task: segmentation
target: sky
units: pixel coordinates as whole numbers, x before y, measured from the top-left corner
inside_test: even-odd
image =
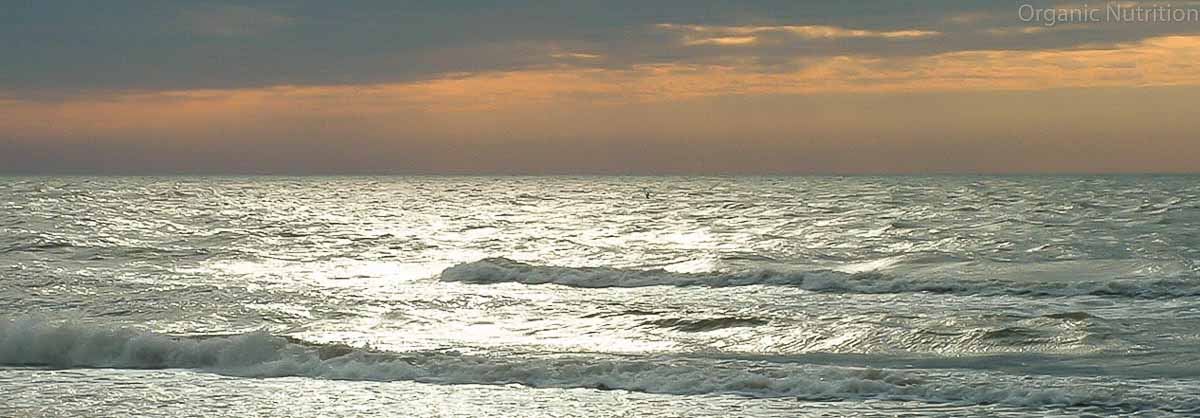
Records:
[[[717,174],[1047,173],[1196,172],[1200,151],[1200,2],[1027,2],[955,0],[899,1],[330,1],[242,2],[17,0],[0,7],[0,174]]]

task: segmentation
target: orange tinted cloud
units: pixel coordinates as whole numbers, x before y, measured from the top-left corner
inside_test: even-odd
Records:
[[[487,136],[485,131],[464,131],[453,115],[460,112],[486,122],[495,111],[539,113],[543,110],[574,106],[599,107],[646,103],[666,103],[705,97],[764,95],[960,91],[1035,90],[1053,88],[1128,87],[1200,84],[1200,36],[1171,36],[1150,39],[1113,48],[1025,51],[963,51],[920,57],[840,56],[796,63],[795,71],[767,71],[750,62],[719,64],[641,64],[621,69],[566,66],[528,70],[459,74],[420,82],[329,86],[280,86],[267,88],[172,91],[79,97],[60,102],[14,101],[0,102],[7,117],[0,119],[0,131],[16,136],[43,137],[119,136],[131,131],[144,136],[193,136],[199,138],[234,130],[240,133],[270,131],[282,136],[293,131],[316,132],[420,133],[453,131]]]
[[[1113,87],[1200,84],[1200,36],[1173,36],[1154,38],[1109,49],[1081,49],[1018,51],[992,50],[954,52],[922,57],[841,56],[796,62],[798,69],[790,71],[769,71],[756,67],[752,62],[720,64],[686,64],[682,63],[642,64],[625,69],[564,68],[476,74],[412,84],[377,87],[379,97],[401,94],[408,99],[436,105],[441,109],[452,110],[569,101],[608,104],[655,101],[669,101],[701,96],[862,92],[1027,90],[1082,87]]]
[[[655,26],[664,30],[686,33],[721,36],[726,35],[739,35],[743,36],[767,33],[783,33],[806,39],[876,38],[894,39],[907,38],[920,38],[940,36],[940,32],[935,31],[911,29],[890,31],[882,31],[855,29],[823,25],[785,25],[751,26],[688,25],[671,24],[660,24]]]
[[[752,44],[757,42],[759,38],[752,36],[726,36],[724,37],[715,37],[692,39],[685,39],[685,45],[739,45]]]
[[[748,45],[758,43],[767,35],[779,41],[785,41],[788,37],[806,40],[828,40],[850,38],[910,39],[940,36],[942,32],[914,29],[887,31],[878,31],[846,28],[822,25],[784,25],[762,26],[734,26],[658,24],[656,28],[681,34],[683,45],[710,45],[729,46]]]

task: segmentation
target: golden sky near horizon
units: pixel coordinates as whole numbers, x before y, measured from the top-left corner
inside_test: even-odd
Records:
[[[1034,26],[998,12],[968,10],[945,14],[934,24],[860,26],[777,22],[770,24],[713,24],[654,22],[618,28],[599,22],[596,27],[610,32],[637,31],[655,42],[613,46],[621,41],[574,41],[517,39],[424,49],[410,57],[354,64],[371,70],[392,65],[398,73],[429,63],[464,61],[463,68],[436,68],[396,77],[327,77],[324,67],[274,79],[258,71],[232,72],[213,82],[200,73],[156,83],[116,79],[94,84],[96,76],[58,75],[67,82],[31,77],[0,83],[0,160],[15,171],[120,172],[306,172],[655,173],[1096,172],[1191,171],[1200,151],[1193,108],[1200,83],[1200,34],[1187,33],[1188,22],[1141,31],[1136,24]],[[309,19],[247,8],[202,16],[206,35],[193,33],[180,42],[206,37],[247,42]]]

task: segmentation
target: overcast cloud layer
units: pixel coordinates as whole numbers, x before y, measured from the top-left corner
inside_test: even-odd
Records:
[[[0,112],[0,172],[141,173],[663,173],[1100,172],[1190,171],[1200,153],[1193,114],[1200,81],[1200,22],[1094,22],[1051,25],[1021,20],[1018,2],[973,1],[875,2],[464,2],[127,2],[20,2],[0,9]],[[1028,8],[1080,9],[1081,4],[1030,2]],[[1122,2],[1119,7],[1150,7],[1153,3]],[[1186,11],[1200,6],[1178,1],[1172,6]]]

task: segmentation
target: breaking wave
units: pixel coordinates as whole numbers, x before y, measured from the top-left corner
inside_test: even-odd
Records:
[[[656,286],[691,286],[724,287],[759,285],[792,286],[815,292],[878,294],[923,292],[934,293],[984,295],[1071,296],[1089,295],[1140,298],[1170,298],[1200,295],[1200,281],[1188,277],[1092,279],[1043,281],[984,279],[920,278],[874,271],[851,273],[829,270],[807,271],[787,271],[759,270],[738,272],[680,273],[659,269],[645,270],[602,267],[568,267],[535,265],[503,258],[489,258],[456,265],[444,270],[439,277],[440,281],[477,284],[517,283],[533,285],[552,284],[583,288],[626,288]]]
[[[1089,388],[1061,378],[1011,376],[998,374],[941,372],[927,373],[899,370],[740,360],[679,357],[638,357],[579,354],[542,357],[467,355],[450,352],[388,353],[334,344],[315,344],[263,333],[201,337],[178,337],[130,329],[28,319],[0,321],[0,365],[155,369],[164,368],[188,368],[241,377],[274,377],[293,376],[344,380],[411,381],[438,384],[517,384],[535,388],[585,388],[682,395],[721,394],[760,397],[790,397],[813,400],[877,399],[1031,406],[1094,406],[1124,409],[1188,410],[1200,407],[1200,397],[1189,395],[1155,393],[1139,386],[1100,385]]]

